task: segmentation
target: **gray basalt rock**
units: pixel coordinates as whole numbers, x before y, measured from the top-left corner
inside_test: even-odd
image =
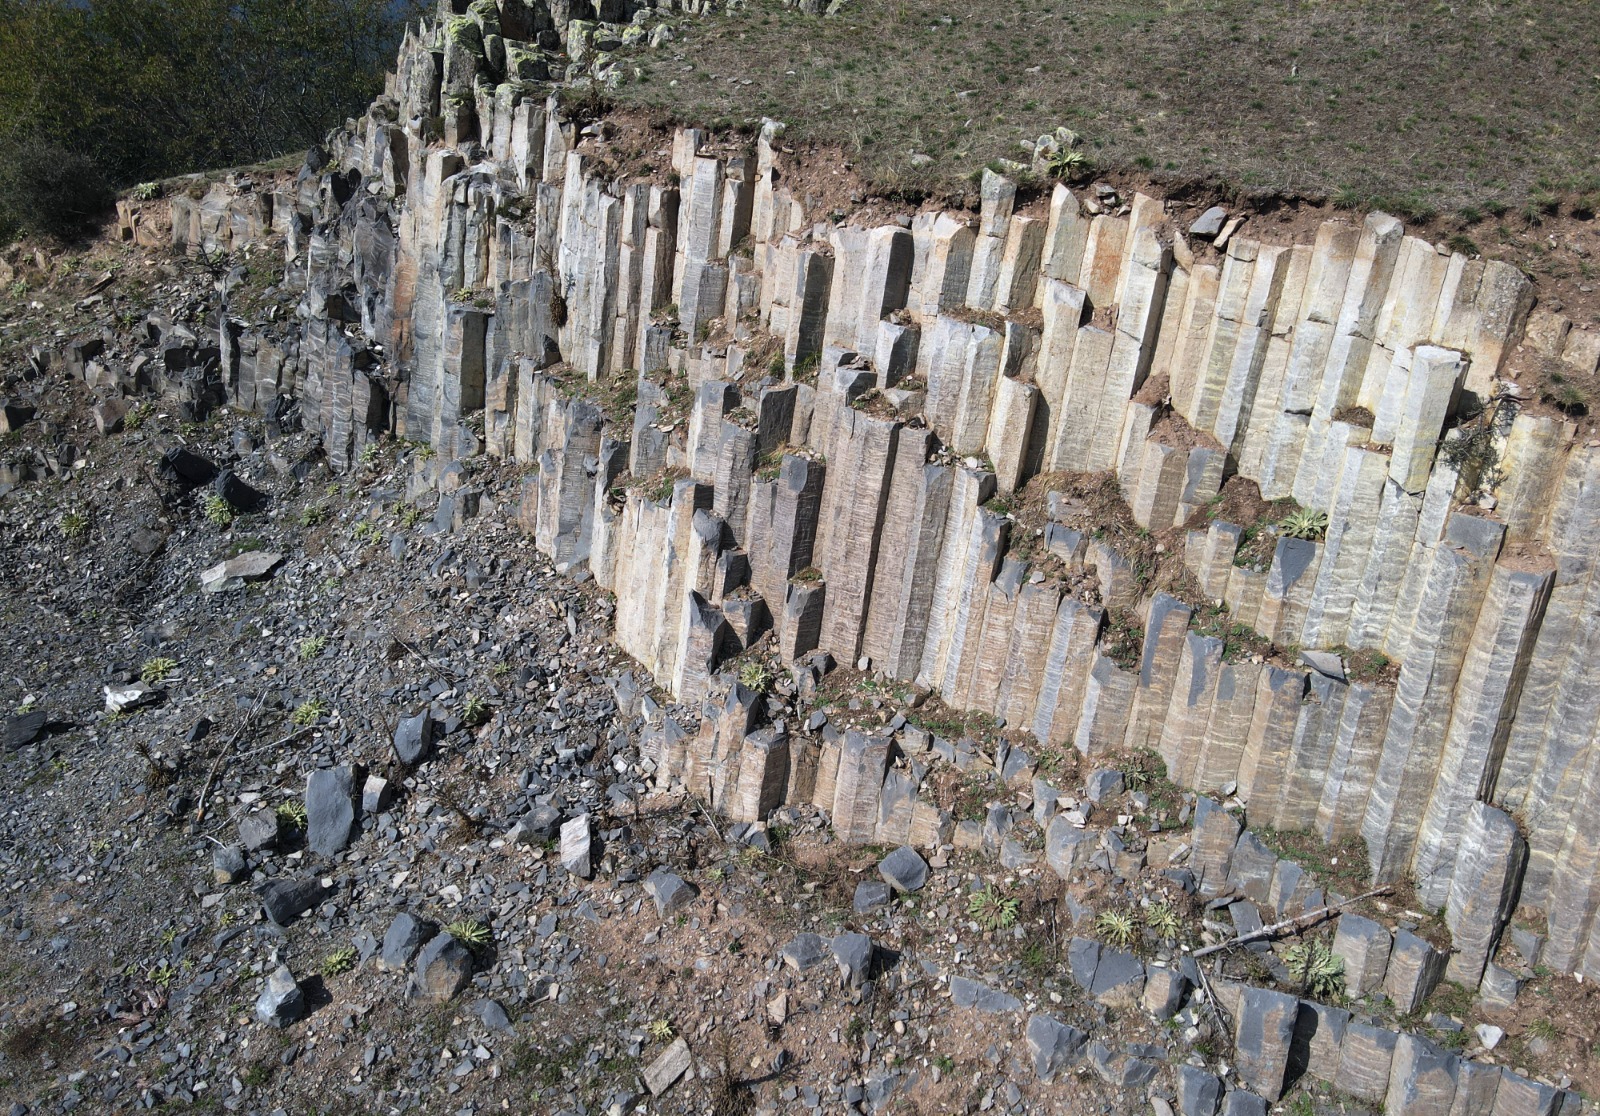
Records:
[[[1022,1007],[1021,1001],[1010,994],[964,977],[952,977],[949,985],[952,1000],[957,1007],[972,1008],[985,1013],[1001,1013],[1017,1011]]]
[[[657,869],[648,876],[645,882],[645,889],[654,901],[660,918],[668,918],[692,903],[698,894],[694,887],[675,874],[664,869]]]
[[[319,879],[313,878],[271,881],[258,889],[265,913],[276,925],[285,926],[323,901],[328,892]]]
[[[928,865],[916,850],[908,846],[901,846],[882,860],[877,868],[884,881],[899,892],[917,892],[927,883]]]
[[[308,776],[305,800],[307,815],[306,841],[309,848],[320,855],[330,857],[344,850],[354,836],[357,818],[358,786],[363,780],[361,773],[349,764],[331,768],[318,769]]]
[[[582,814],[564,823],[561,827],[559,853],[562,866],[571,874],[583,879],[593,878],[593,868],[591,853],[592,836],[589,814]]]
[[[402,912],[394,918],[385,934],[379,957],[380,963],[384,968],[394,971],[401,971],[410,965],[419,950],[438,933],[438,928],[434,923],[418,918],[410,913]]]
[[[1246,987],[1241,994],[1235,1035],[1236,1061],[1241,1079],[1251,1086],[1251,1090],[1270,1101],[1276,1101],[1283,1093],[1293,1037],[1299,1010],[1299,1000],[1286,994],[1256,987]]]
[[[1083,1032],[1048,1015],[1036,1014],[1029,1018],[1025,1037],[1036,1075],[1042,1081],[1049,1081],[1081,1058],[1087,1037]]]
[[[434,1003],[443,1003],[452,999],[464,989],[471,980],[474,967],[471,952],[451,934],[439,933],[426,943],[416,956],[412,981],[412,993],[415,998]]]
[[[305,997],[288,965],[281,965],[268,976],[266,985],[256,1001],[255,1010],[257,1019],[267,1025],[281,1028],[300,1019],[305,1011]]]
[[[438,725],[427,709],[402,719],[396,729],[393,739],[393,747],[396,757],[406,766],[414,766],[428,758],[431,753]]]

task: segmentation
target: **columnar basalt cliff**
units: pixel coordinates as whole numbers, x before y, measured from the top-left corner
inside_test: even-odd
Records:
[[[1473,982],[1518,903],[1548,918],[1545,964],[1600,979],[1600,719],[1588,651],[1600,632],[1600,449],[1518,385],[1524,361],[1596,362],[1596,348],[1557,314],[1534,306],[1529,280],[1511,264],[1451,254],[1381,213],[1324,223],[1307,243],[1275,244],[1244,226],[1188,237],[1158,199],[1056,187],[1038,199],[986,170],[978,213],[926,210],[875,226],[856,224],[794,185],[776,121],[746,144],[687,128],[660,135],[653,174],[618,173],[615,123],[564,113],[536,42],[560,33],[575,60],[644,31],[482,0],[407,37],[388,91],[303,172],[295,192],[173,201],[174,243],[197,251],[286,235],[289,279],[304,291],[295,323],[228,323],[221,339],[226,397],[247,409],[299,414],[340,468],[384,436],[426,442],[437,451],[416,483],[440,490],[439,528],[472,514],[516,517],[546,555],[616,594],[616,641],[679,701],[706,703],[698,735],[654,739],[658,784],[706,790],[729,817],[753,821],[787,800],[822,805],[845,840],[938,845],[958,828],[918,787],[927,738],[916,730],[824,740],[761,718],[758,701],[719,671],[763,637],[804,670],[819,651],[1083,752],[1155,748],[1174,779],[1207,794],[1237,793],[1253,823],[1365,840],[1377,880],[1414,876],[1420,897],[1475,940],[1459,975]],[[527,466],[520,507],[487,507],[454,463],[483,453]],[[1279,511],[1234,524],[1223,513],[1248,485]],[[1025,745],[997,763],[1024,785],[1033,772]],[[1130,523],[1127,531],[1096,530],[1106,500]],[[1297,504],[1307,529],[1269,528]],[[139,206],[127,205],[126,235],[143,236]]]

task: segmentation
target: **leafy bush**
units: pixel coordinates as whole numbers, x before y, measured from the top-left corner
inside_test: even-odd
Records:
[[[1299,941],[1287,950],[1284,959],[1293,980],[1315,999],[1335,1001],[1341,997],[1345,988],[1343,958],[1333,953],[1331,947],[1319,938]]]
[[[90,158],[52,141],[31,137],[0,137],[0,228],[13,232],[69,238],[83,233],[104,214],[112,200],[112,192],[99,168]]]

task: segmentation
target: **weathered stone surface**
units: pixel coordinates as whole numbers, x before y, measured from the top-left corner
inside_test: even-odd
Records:
[[[874,944],[868,935],[857,932],[848,932],[837,936],[830,942],[830,949],[840,974],[841,981],[845,986],[853,989],[861,987],[870,976],[875,952]]]
[[[1282,1095],[1289,1063],[1291,1045],[1299,1010],[1299,1001],[1288,995],[1261,988],[1246,987],[1241,996],[1235,1031],[1236,1060],[1241,1079],[1251,1086],[1252,1091],[1269,1100],[1276,1100]]]
[[[435,924],[403,911],[393,920],[385,933],[379,957],[381,966],[392,971],[403,971],[410,965],[420,949],[438,933],[438,928]]]
[[[802,972],[828,960],[830,953],[826,941],[819,935],[807,932],[799,935],[780,951],[783,961],[793,969]]]
[[[665,919],[675,914],[692,903],[698,894],[694,886],[675,874],[664,869],[657,869],[646,878],[645,889],[655,903],[659,916]]]
[[[1010,994],[964,977],[952,977],[950,981],[951,999],[957,1007],[969,1008],[988,1013],[1007,1013],[1021,1010],[1022,1002]]]
[[[1030,1016],[1025,1035],[1036,1076],[1042,1081],[1049,1081],[1081,1059],[1087,1036],[1076,1028],[1063,1023],[1048,1015],[1037,1014]]]
[[[1417,1035],[1402,1033],[1397,1039],[1384,1111],[1399,1116],[1451,1116],[1457,1086],[1459,1059],[1456,1055]]]
[[[885,881],[898,892],[917,892],[927,883],[928,866],[920,854],[908,846],[902,846],[879,863],[878,870]]]
[[[348,764],[337,767],[317,769],[308,776],[305,800],[307,816],[306,838],[308,847],[319,855],[331,857],[342,851],[349,843],[354,835],[357,818],[357,770]]]
[[[449,933],[439,933],[427,941],[416,955],[411,986],[413,997],[432,1003],[444,1003],[458,995],[470,982],[474,966],[470,950]]]
[[[644,1082],[652,1096],[658,1096],[672,1086],[689,1068],[692,1062],[692,1056],[685,1039],[680,1036],[644,1070]]]
[[[1398,1035],[1393,1031],[1369,1024],[1352,1022],[1347,1028],[1342,1046],[1339,1069],[1334,1081],[1335,1088],[1359,1099],[1375,1104],[1382,1103],[1387,1096]]]
[[[1396,934],[1383,984],[1384,991],[1402,1014],[1416,1010],[1438,984],[1444,973],[1447,956],[1418,935],[1402,929]]]
[[[306,1007],[304,995],[291,971],[287,965],[281,965],[268,976],[266,985],[256,1001],[255,1010],[257,1019],[267,1025],[280,1028],[296,1021],[304,1015]]]
[[[1357,998],[1372,995],[1381,988],[1388,968],[1392,942],[1391,934],[1377,922],[1361,916],[1347,913],[1341,915],[1332,947],[1333,953],[1343,959],[1345,984],[1349,995]]]
[[[329,892],[318,878],[305,878],[296,880],[277,880],[269,882],[258,889],[258,893],[261,897],[264,911],[273,922],[280,926],[285,926],[321,902]]]
[[[439,725],[426,709],[414,715],[402,718],[393,736],[393,746],[396,757],[404,764],[413,766],[428,758],[431,753]]]
[[[1181,1116],[1216,1116],[1223,1094],[1223,1083],[1219,1077],[1192,1066],[1180,1065],[1176,1072],[1178,1112]]]
[[[582,814],[563,823],[560,833],[559,853],[562,866],[570,873],[584,879],[592,878],[593,872],[591,845],[591,822],[588,814]]]
[[[216,593],[240,589],[248,582],[266,578],[284,558],[280,554],[258,551],[251,551],[226,560],[201,572],[200,577],[201,588],[206,592]]]

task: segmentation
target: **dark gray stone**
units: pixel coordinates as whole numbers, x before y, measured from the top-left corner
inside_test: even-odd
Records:
[[[303,878],[292,880],[277,880],[266,883],[258,889],[265,913],[276,925],[285,926],[320,903],[328,893],[317,878]]]
[[[408,967],[422,946],[438,933],[437,925],[402,911],[391,923],[385,934],[379,959],[384,968],[394,971],[401,971]]]
[[[242,851],[237,845],[217,846],[213,852],[212,858],[213,878],[220,885],[229,885],[240,881],[246,877],[248,873],[246,862]]]
[[[879,863],[878,870],[884,881],[897,891],[910,893],[920,890],[926,883],[928,875],[928,864],[911,846],[901,846]]]
[[[1096,998],[1103,998],[1119,989],[1128,988],[1136,999],[1142,992],[1145,973],[1144,966],[1132,952],[1105,947],[1101,947],[1090,990]]]
[[[951,998],[957,1007],[969,1008],[988,1013],[1001,1013],[1017,1011],[1022,1007],[1021,1001],[1008,993],[964,977],[952,977],[949,983]]]
[[[281,965],[268,976],[266,985],[256,1001],[255,1007],[257,1019],[264,1024],[276,1027],[283,1027],[300,1019],[305,1011],[305,998],[288,965]]]
[[[1191,226],[1189,231],[1191,236],[1208,239],[1212,239],[1219,235],[1227,217],[1227,212],[1223,207],[1213,206],[1204,211]]]
[[[1071,979],[1086,991],[1092,990],[1101,952],[1100,943],[1092,939],[1082,938],[1073,938],[1069,944],[1068,953],[1068,962]]]
[[[1228,1093],[1225,1099],[1222,1116],[1267,1116],[1269,1109],[1268,1103],[1261,1097],[1244,1090],[1235,1090]]]
[[[694,887],[672,872],[658,868],[647,877],[644,887],[654,901],[660,917],[668,918],[692,903],[699,893]]]
[[[591,856],[592,840],[589,814],[582,814],[564,823],[561,828],[559,853],[562,865],[569,873],[584,879],[593,878],[593,868]]]
[[[518,821],[512,828],[508,835],[514,842],[523,844],[542,843],[551,839],[555,834],[561,822],[560,812],[550,805],[543,805],[535,808]]]
[[[489,1030],[497,1032],[511,1032],[513,1028],[507,1012],[497,1001],[487,998],[480,998],[471,1005],[472,1014]]]
[[[443,1003],[452,999],[464,989],[470,981],[473,971],[472,953],[464,945],[447,932],[432,937],[416,956],[411,992],[415,998],[434,1003]]]
[[[158,469],[165,480],[190,488],[211,483],[217,477],[218,469],[213,462],[182,447],[174,447],[164,454]]]
[[[873,880],[863,880],[858,883],[855,891],[853,905],[855,912],[859,914],[866,914],[890,905],[892,894],[889,885],[881,881]]]
[[[255,811],[240,818],[237,826],[240,843],[248,851],[258,851],[275,847],[279,836],[279,827],[276,815],[270,811]]]
[[[848,932],[836,936],[831,943],[831,951],[838,967],[842,982],[852,988],[859,988],[868,979],[874,954],[874,945],[867,935],[856,932]]]
[[[1049,1081],[1060,1072],[1081,1058],[1088,1037],[1076,1028],[1043,1014],[1035,1014],[1028,1020],[1026,1039],[1036,1075],[1042,1081]]]
[[[430,756],[436,735],[437,723],[426,709],[416,715],[401,719],[393,738],[393,749],[400,762],[408,766],[415,766]]]
[[[47,714],[40,709],[7,717],[5,722],[4,743],[7,750],[15,751],[32,743],[42,734],[48,721]]]
[[[1235,1040],[1235,1062],[1241,1079],[1251,1086],[1252,1091],[1271,1101],[1279,1100],[1284,1089],[1294,1031],[1299,1011],[1299,1001],[1295,997],[1271,990],[1248,986],[1241,993]]]
[[[213,490],[225,500],[235,510],[247,513],[257,512],[267,504],[268,497],[242,480],[230,469],[223,469],[212,482]]]
[[[1201,1069],[1186,1065],[1180,1065],[1176,1072],[1178,1111],[1181,1116],[1215,1116],[1220,1105],[1223,1093],[1223,1084],[1220,1078]]]
[[[799,935],[780,951],[780,955],[785,963],[797,971],[805,971],[827,960],[830,955],[827,944],[818,934],[806,932]]]
[[[1119,771],[1107,769],[1100,769],[1091,773],[1085,785],[1085,796],[1093,803],[1100,804],[1105,800],[1122,794],[1125,787],[1124,775]]]
[[[308,776],[305,803],[307,814],[306,840],[309,848],[320,855],[331,857],[344,850],[354,835],[357,817],[358,789],[362,782],[361,773],[350,765],[341,765],[334,768],[317,769]]]

